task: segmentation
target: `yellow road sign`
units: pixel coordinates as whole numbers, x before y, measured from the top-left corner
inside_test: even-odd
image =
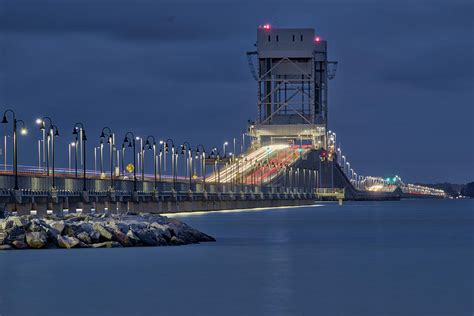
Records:
[[[134,165],[131,163],[130,163],[126,166],[126,170],[130,173],[132,173],[134,170]]]

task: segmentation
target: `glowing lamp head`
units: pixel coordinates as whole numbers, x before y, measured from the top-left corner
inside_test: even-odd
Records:
[[[21,128],[20,132],[22,136],[23,135],[27,135],[28,133],[27,129],[25,128]]]
[[[36,118],[36,123],[37,125],[41,125],[43,122],[43,120],[39,118],[37,120]]]

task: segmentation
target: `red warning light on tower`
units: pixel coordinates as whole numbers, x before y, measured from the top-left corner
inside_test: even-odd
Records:
[[[259,28],[267,30],[270,30],[271,29],[271,25],[267,23],[268,24],[260,25]]]
[[[314,40],[316,43],[317,43],[321,42],[321,38],[322,37],[316,36]]]

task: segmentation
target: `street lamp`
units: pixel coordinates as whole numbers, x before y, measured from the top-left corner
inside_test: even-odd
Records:
[[[144,180],[144,151],[143,138],[138,136],[134,138],[136,139],[134,140],[140,141],[140,153],[136,156],[139,156],[138,165],[139,163],[141,171],[142,179],[142,183]]]
[[[154,137],[155,136],[147,136],[145,145],[149,150],[153,149],[153,156],[154,176],[154,190],[156,193],[157,189],[157,164],[156,145],[156,141]],[[150,138],[153,141],[151,142],[150,143]]]
[[[134,169],[133,167],[134,181],[134,189],[135,193],[137,190],[137,186],[136,167],[136,140],[134,134],[131,132],[127,132],[123,141],[122,147],[123,149],[125,148],[125,144],[128,144],[129,147],[133,147],[133,163]],[[129,135],[131,136],[129,140]]]
[[[203,180],[203,185],[205,191],[206,172],[205,160],[206,158],[206,151],[203,145],[202,144],[198,144],[197,147],[196,152],[199,157],[200,155],[200,168],[201,176]]]
[[[43,135],[45,135],[46,128],[45,123],[45,121],[48,121],[49,125],[49,130],[46,139],[47,144],[48,142],[48,149],[46,153],[47,175],[49,176],[49,139],[51,139],[52,157],[52,189],[55,189],[55,142],[54,138],[59,136],[59,132],[57,126],[53,124],[53,123],[50,117],[43,117],[41,121],[40,128],[43,131]]]
[[[107,143],[109,144],[110,164],[110,189],[112,190],[114,189],[113,174],[113,153],[114,139],[114,135],[112,131],[109,127],[104,127],[102,130],[100,137],[100,141],[101,149],[100,153],[101,157],[101,176],[103,172],[103,141],[106,136],[108,138]]]
[[[13,120],[13,138],[14,148],[13,153],[14,173],[15,177],[14,190],[18,190],[19,189],[18,184],[18,168],[17,157],[18,153],[17,146],[17,124],[20,123],[22,124],[22,127],[20,131],[21,135],[26,135],[27,131],[25,127],[25,124],[23,120],[17,120],[16,117],[15,112],[9,109],[4,112],[3,117],[2,123],[6,124],[8,121],[6,117],[6,115],[8,112],[12,114]]]
[[[171,159],[172,176],[173,190],[177,189],[176,188],[176,182],[175,153],[175,146],[173,140],[170,138],[164,142],[164,166],[165,166],[164,170],[166,170],[166,154],[169,153],[169,143],[171,143]]]
[[[162,162],[164,151],[164,141],[162,140],[159,141],[160,147],[160,148],[158,156],[158,174],[159,180],[161,183],[163,170],[162,164]]]
[[[82,155],[83,161],[83,191],[86,191],[86,142],[87,138],[85,132],[84,125],[81,123],[76,123],[73,128],[73,130],[72,134],[76,136],[76,143],[78,139],[78,136],[82,139],[82,151],[83,157]],[[77,169],[77,161],[76,163],[76,171]],[[77,134],[79,134],[80,131],[80,135]],[[77,170],[76,173],[77,175]]]
[[[226,140],[223,144],[223,158],[227,157],[226,156],[226,148],[228,144],[228,143]]]
[[[68,144],[68,173],[70,173],[71,169],[71,160],[72,162],[71,153],[71,147],[75,147],[75,142],[70,142],[72,143]]]
[[[191,147],[190,143],[186,141],[181,145],[181,153],[183,156],[187,153],[185,161],[184,159],[185,165],[185,179],[188,174],[189,164]]]
[[[193,174],[196,175],[196,164],[199,158],[199,151],[190,149],[189,152],[189,190],[191,193],[192,189],[192,178]],[[194,164],[194,172],[193,169],[193,161],[195,161]]]
[[[210,154],[209,153],[209,158],[211,158],[211,156],[214,160],[214,174],[217,174],[217,191],[218,191],[220,184],[220,170],[219,165],[220,157],[220,153],[217,148],[213,148]]]

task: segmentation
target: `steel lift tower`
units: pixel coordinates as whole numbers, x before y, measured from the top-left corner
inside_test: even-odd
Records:
[[[327,58],[327,42],[315,35],[315,29],[293,29],[273,28],[267,24],[259,27],[257,33],[256,51],[247,52],[250,69],[257,82],[258,90],[258,115],[255,122],[249,122],[248,134],[253,137],[253,146],[258,147],[271,143],[283,143],[311,145],[316,149],[326,148],[326,140],[328,117],[328,80],[334,78],[337,62],[329,62]],[[255,72],[254,62],[259,66]]]

